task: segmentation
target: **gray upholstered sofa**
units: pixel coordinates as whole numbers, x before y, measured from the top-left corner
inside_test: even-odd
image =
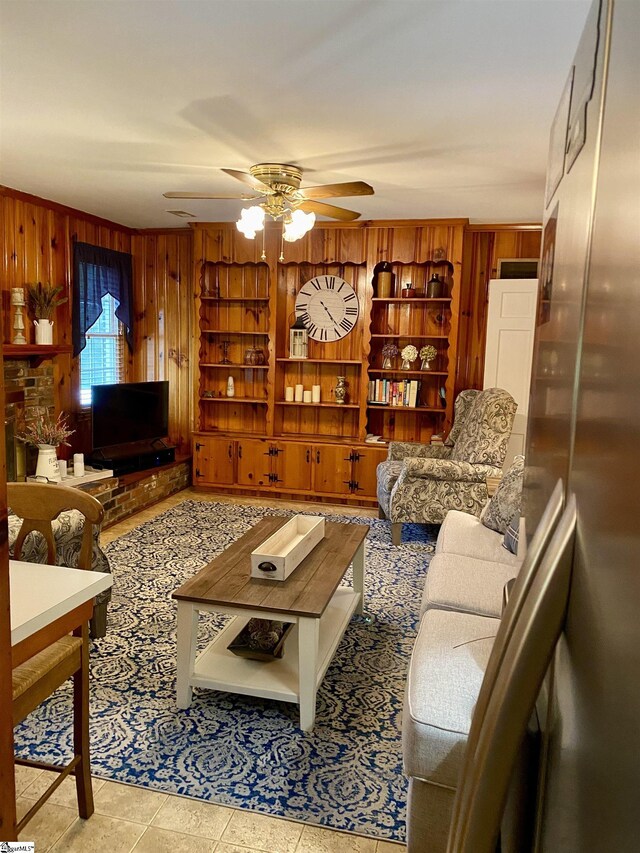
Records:
[[[70,510],[61,513],[52,523],[55,539],[58,565],[76,567],[80,550],[84,519],[83,515],[78,510]],[[96,596],[94,611],[90,626],[90,633],[92,638],[104,637],[106,633],[107,615],[107,604],[111,597],[111,588]],[[45,540],[40,534],[30,533],[24,541],[22,558],[28,562],[47,563],[47,550]],[[94,525],[93,532],[93,542],[92,571],[111,572],[109,562],[99,543],[100,529]],[[13,545],[18,535],[22,522],[21,518],[13,514],[9,508],[8,522],[9,526],[9,552],[13,557]]]
[[[430,563],[421,606],[421,619],[409,669],[403,716],[403,751],[405,770],[410,779],[407,823],[408,853],[445,853],[454,798],[474,709],[501,615],[504,587],[517,574],[524,557],[524,545],[519,544],[517,557],[502,546],[504,535],[489,529],[474,515],[458,511],[449,511],[440,529],[435,554]],[[525,542],[522,528],[519,543]]]

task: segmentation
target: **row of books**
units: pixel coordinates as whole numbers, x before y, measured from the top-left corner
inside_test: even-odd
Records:
[[[368,387],[368,403],[375,404],[414,408],[420,404],[420,395],[421,381],[417,380],[404,381],[397,381],[385,379],[369,380]]]

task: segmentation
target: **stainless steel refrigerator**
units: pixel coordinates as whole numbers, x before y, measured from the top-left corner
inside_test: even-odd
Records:
[[[549,853],[631,853],[640,847],[640,0],[595,0],[561,98],[552,130],[543,235],[540,294],[529,417],[524,507],[529,531],[534,527],[555,480],[562,476],[568,492],[576,493],[579,519],[569,607],[565,629],[557,650],[549,695],[536,847]]]

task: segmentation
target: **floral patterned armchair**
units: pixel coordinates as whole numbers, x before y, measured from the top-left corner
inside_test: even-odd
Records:
[[[501,389],[492,388],[483,390],[464,390],[456,397],[453,428],[443,445],[426,445],[403,442],[390,442],[387,460],[377,466],[377,490],[381,516],[391,520],[392,542],[400,545],[402,523],[442,523],[449,509],[456,509],[478,516],[487,500],[486,477],[500,476],[517,407],[509,393]]]

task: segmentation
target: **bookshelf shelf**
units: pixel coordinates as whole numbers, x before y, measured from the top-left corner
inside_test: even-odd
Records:
[[[403,376],[421,377],[438,376],[448,376],[448,372],[444,371],[422,370],[405,370],[401,368],[393,369],[372,369],[370,368],[368,372],[372,375]]]
[[[234,397],[221,396],[217,397],[200,397],[200,401],[206,403],[245,403],[267,405],[268,403],[267,399],[233,396]]]
[[[279,400],[274,403],[279,406],[298,407],[323,408],[350,409],[357,409],[360,407],[356,404],[342,403],[343,404],[322,402],[319,403],[294,401],[285,401]]]
[[[268,370],[270,365],[252,365],[241,363],[235,363],[205,362],[200,362],[199,367],[214,368],[236,369],[249,370]]]

